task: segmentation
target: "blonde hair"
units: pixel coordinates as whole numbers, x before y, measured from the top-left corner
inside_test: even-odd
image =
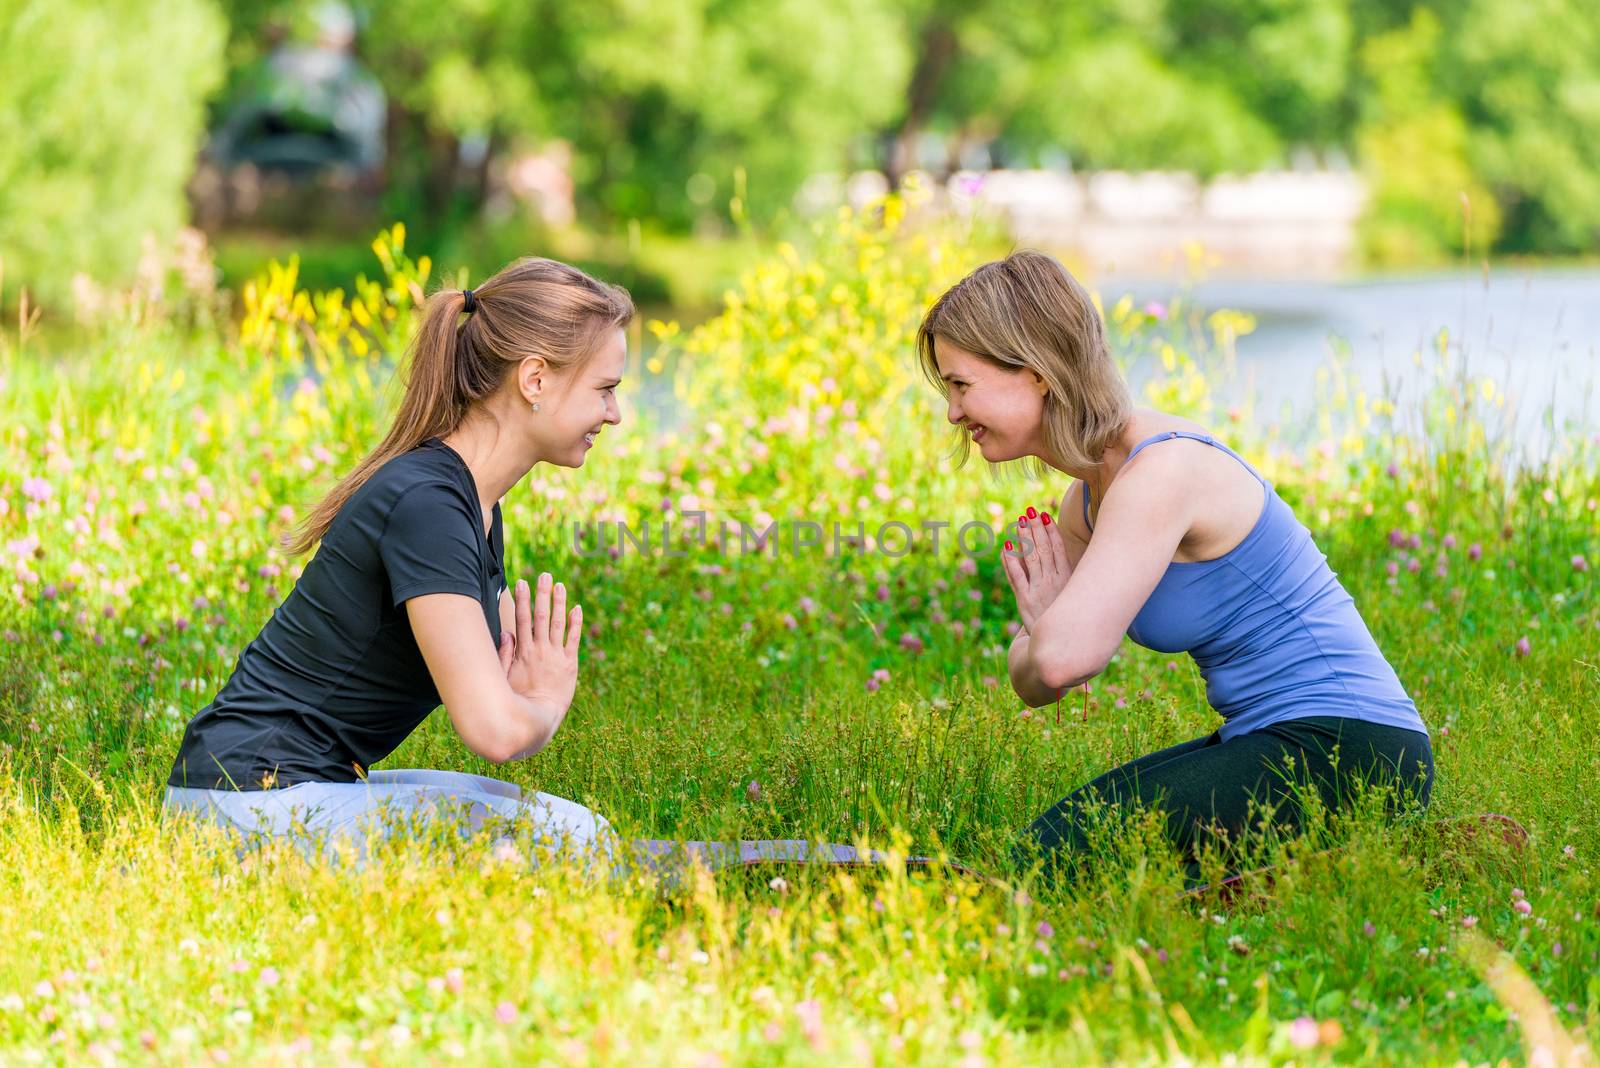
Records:
[[[1107,346],[1102,319],[1088,291],[1054,258],[1039,251],[1021,250],[1003,259],[980,266],[946,292],[929,309],[917,333],[917,348],[922,369],[941,395],[948,397],[948,384],[941,379],[934,349],[936,336],[969,351],[996,366],[1015,372],[1034,370],[1048,386],[1043,408],[1043,437],[1050,459],[1064,468],[1095,467],[1134,414],[1131,393]],[[1029,473],[1042,478],[1048,465],[1031,456],[1023,462]],[[967,462],[971,440],[962,434],[957,445],[958,465]]]
[[[341,507],[380,466],[432,437],[453,433],[473,407],[496,392],[522,358],[541,356],[553,371],[577,370],[591,358],[606,331],[627,326],[636,312],[630,296],[623,288],[599,281],[568,263],[529,256],[511,263],[473,290],[473,308],[464,321],[465,290],[438,290],[424,302],[421,321],[408,348],[405,392],[392,425],[380,444],[316,504],[297,531],[280,540],[285,551],[296,556],[324,537]]]

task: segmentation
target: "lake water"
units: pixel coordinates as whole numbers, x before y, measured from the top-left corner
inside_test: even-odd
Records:
[[[1086,278],[1108,304],[1128,293],[1140,304],[1171,301],[1180,294],[1200,308],[1235,308],[1257,316],[1257,329],[1236,342],[1236,374],[1218,390],[1224,406],[1251,395],[1257,421],[1279,425],[1284,441],[1304,441],[1315,427],[1309,417],[1316,405],[1316,372],[1338,351],[1348,374],[1372,397],[1389,396],[1401,414],[1414,410],[1413,399],[1440,376],[1435,348],[1440,329],[1448,330],[1449,366],[1458,373],[1492,377],[1509,398],[1492,430],[1511,439],[1510,459],[1517,465],[1542,463],[1553,441],[1546,413],[1554,414],[1555,436],[1600,433],[1600,270],[1497,270],[1486,274],[1461,272],[1340,282],[1258,279],[1215,279],[1185,288],[1170,281],[1114,277]],[[684,416],[672,396],[669,374],[636,378],[634,402],[653,410],[663,425],[674,425]],[[1424,356],[1421,368],[1413,360],[1419,349]],[[938,415],[930,395],[930,414]]]
[[[1253,392],[1257,419],[1303,428],[1316,399],[1316,370],[1336,351],[1369,395],[1390,395],[1403,413],[1409,399],[1438,377],[1437,335],[1447,329],[1452,368],[1495,379],[1508,395],[1503,427],[1514,443],[1514,457],[1527,464],[1540,461],[1552,441],[1545,413],[1553,413],[1557,434],[1600,432],[1600,271],[1502,270],[1489,272],[1382,278],[1344,283],[1258,279],[1205,281],[1182,292],[1199,307],[1240,309],[1257,315],[1257,329],[1237,342],[1237,377],[1223,392],[1231,401]],[[1182,290],[1171,282],[1102,277],[1091,281],[1107,300],[1128,292],[1139,302],[1169,301]],[[1422,368],[1412,357],[1422,350]]]

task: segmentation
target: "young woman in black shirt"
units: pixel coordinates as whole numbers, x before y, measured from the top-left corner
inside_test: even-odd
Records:
[[[393,809],[431,819],[448,812],[475,832],[490,815],[531,818],[554,839],[610,848],[608,823],[582,805],[484,776],[424,769],[371,770],[442,702],[466,748],[497,764],[538,753],[560,726],[574,694],[583,615],[548,572],[506,586],[500,500],[539,462],[579,468],[600,431],[621,421],[615,391],[622,375],[633,305],[627,292],[559,262],[531,257],[514,262],[474,290],[440,290],[427,299],[411,349],[404,399],[383,442],[317,504],[286,547],[295,554],[319,545],[293,589],[242,653],[225,685],[188,725],[168,781],[165,805],[199,813],[242,831],[291,835],[326,846]]]

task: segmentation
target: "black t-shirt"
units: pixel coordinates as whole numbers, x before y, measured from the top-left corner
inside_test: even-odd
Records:
[[[307,781],[355,782],[392,750],[441,703],[439,694],[416,643],[402,602],[411,597],[438,592],[457,592],[480,600],[490,640],[498,645],[504,556],[501,511],[496,503],[487,539],[473,476],[460,456],[437,437],[385,463],[344,503],[292,591],[241,654],[225,686],[188,724],[168,782],[175,786],[252,790]]]

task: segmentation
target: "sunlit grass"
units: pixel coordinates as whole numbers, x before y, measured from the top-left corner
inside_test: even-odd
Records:
[[[594,806],[627,834],[686,838],[811,836],[949,856],[999,881],[777,868],[699,878],[669,894],[646,879],[585,881],[567,867],[522,865],[482,845],[394,842],[357,874],[270,849],[243,861],[205,831],[160,821],[156,804],[184,723],[213,693],[299,572],[273,538],[374,440],[393,401],[391,366],[429,272],[394,230],[377,241],[376,276],[349,295],[301,294],[287,271],[258,283],[236,328],[151,305],[75,334],[68,350],[7,334],[0,346],[0,896],[0,1061],[503,1062],[696,1064],[1067,1063],[1096,1060],[1479,1062],[1526,1055],[1515,1011],[1463,940],[1485,936],[1509,951],[1569,1035],[1591,1034],[1600,1008],[1600,890],[1593,872],[1600,827],[1600,609],[1594,594],[1600,442],[1573,435],[1548,469],[1512,470],[1492,429],[1498,387],[1461,379],[1441,348],[1427,401],[1399,413],[1331,367],[1318,417],[1289,450],[1247,410],[1212,411],[1210,389],[1247,317],[1111,300],[1105,312],[1120,353],[1148,380],[1144,402],[1206,421],[1261,468],[1312,531],[1433,730],[1439,772],[1430,813],[1392,828],[1362,817],[1260,850],[1285,872],[1228,905],[1179,901],[1182,869],[1146,831],[1113,843],[1076,893],[1046,892],[1005,867],[1008,834],[1106,767],[1214,727],[1194,665],[1127,645],[1103,676],[1055,710],[1025,711],[1006,686],[1003,653],[1015,613],[995,559],[921,541],[909,555],[574,554],[571,521],[653,522],[695,511],[762,529],[775,518],[845,523],[991,522],[1065,490],[949,470],[943,415],[916,376],[908,339],[926,299],[971,265],[958,234],[903,226],[892,203],[887,216],[852,216],[750,272],[719,316],[687,336],[661,325],[680,404],[698,415],[667,432],[636,411],[582,472],[536,472],[505,501],[509,572],[555,571],[591,621],[577,701],[555,743],[533,760],[493,768],[469,756],[438,712],[383,763],[489,773]],[[1441,835],[1443,821],[1486,810],[1512,814],[1533,832],[1522,853]]]

